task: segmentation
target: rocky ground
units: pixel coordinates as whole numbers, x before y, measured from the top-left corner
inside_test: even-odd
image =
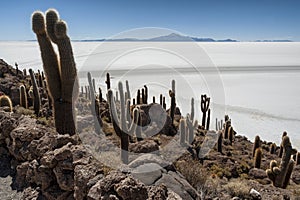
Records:
[[[176,111],[174,127],[169,119],[161,128],[158,121],[152,128],[162,130],[158,133],[144,140],[130,143],[130,157],[128,166],[120,164],[119,153],[120,141],[113,128],[109,118],[108,106],[106,102],[101,103],[101,112],[104,125],[101,133],[96,133],[94,129],[93,116],[89,114],[89,101],[80,96],[77,107],[78,134],[74,136],[64,135],[59,135],[55,130],[52,117],[36,117],[30,109],[23,109],[17,105],[18,99],[14,99],[14,110],[12,114],[0,109],[0,199],[129,199],[230,199],[300,199],[300,165],[296,166],[287,189],[275,188],[267,177],[265,171],[272,159],[280,161],[278,156],[279,148],[277,148],[275,154],[270,153],[270,143],[262,141],[261,146],[263,153],[261,169],[254,168],[252,153],[253,143],[245,137],[236,135],[233,144],[224,139],[222,154],[213,145],[208,154],[199,160],[197,156],[197,152],[206,139],[217,133],[213,132],[208,133],[200,126],[194,131],[195,137],[192,146],[181,146],[173,141],[178,141],[178,135],[173,136],[177,132],[179,121],[181,117],[179,107]],[[10,96],[17,98],[18,87],[24,78],[11,67],[1,60],[0,65],[0,91]],[[158,105],[154,112],[161,117],[166,112]],[[146,124],[149,105],[145,105],[142,108]]]

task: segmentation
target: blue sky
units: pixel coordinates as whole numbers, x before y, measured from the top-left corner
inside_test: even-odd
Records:
[[[295,41],[300,41],[300,0],[208,0],[204,1],[200,0],[196,1],[162,0],[121,0],[117,1],[111,0],[104,1],[100,0],[70,1],[56,0],[9,0],[1,2],[0,23],[1,27],[0,36],[0,40],[25,40],[36,39],[31,30],[31,22],[30,18],[33,11],[38,10],[45,11],[49,8],[55,8],[59,11],[62,18],[67,21],[69,28],[69,34],[72,39],[86,39],[107,38],[126,30],[135,28],[148,27],[159,27],[173,29],[187,35],[199,37],[210,37],[216,39],[224,39],[229,38],[244,41],[263,39],[289,39]]]

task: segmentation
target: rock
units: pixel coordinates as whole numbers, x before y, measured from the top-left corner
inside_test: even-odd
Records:
[[[194,199],[190,194],[188,191],[190,191],[193,189],[192,186],[185,184],[183,180],[180,178],[179,182],[178,179],[178,177],[174,178],[174,174],[172,174],[172,175],[168,173],[169,174],[163,174],[162,178],[159,179],[155,184],[155,185],[159,185],[163,184],[167,186],[167,187],[173,191],[177,191],[175,192],[182,198],[186,200],[190,200]]]
[[[256,179],[262,179],[267,178],[267,176],[265,170],[256,168],[252,168],[251,170],[250,168],[249,175],[250,176]]]
[[[262,198],[260,193],[254,189],[252,188],[250,191],[250,196],[251,196],[253,200],[261,200]]]
[[[154,140],[150,139],[146,139],[146,140],[139,141],[135,143],[130,143],[129,146],[129,150],[130,152],[139,153],[149,153],[160,150],[158,145]]]
[[[173,165],[172,164],[164,160],[159,156],[154,154],[143,154],[136,159],[131,162],[128,166],[131,168],[135,168],[146,163],[155,163],[162,167],[163,168],[167,168],[171,166],[169,165]]]
[[[91,188],[88,185],[89,180],[90,180],[96,176],[96,174],[103,173],[103,170],[96,165],[96,163],[92,163],[88,165],[76,165],[74,171],[74,198],[78,200],[83,200],[86,196],[89,188]]]
[[[296,165],[298,166],[295,166],[293,171],[292,176],[291,178],[294,183],[299,184],[300,184],[300,165]]]
[[[148,163],[141,165],[134,169],[132,172],[133,177],[139,180],[145,184],[146,185],[151,185],[162,176],[161,166],[155,163]]]
[[[120,183],[116,184],[114,188],[115,188],[116,193],[124,200],[129,200],[133,199],[140,200],[144,200],[148,198],[148,193],[146,187],[141,183],[131,177],[126,177],[126,178],[120,181]]]
[[[154,199],[165,200],[167,199],[169,195],[168,194],[168,188],[164,185],[160,185],[158,186],[152,186],[148,188],[148,199]]]

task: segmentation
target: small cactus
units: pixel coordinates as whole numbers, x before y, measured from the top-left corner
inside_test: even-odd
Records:
[[[27,109],[28,108],[27,97],[26,89],[24,85],[22,85],[19,87],[20,101],[20,106],[21,106]]]
[[[209,130],[210,124],[210,115],[211,111],[212,110],[208,109],[208,112],[206,126],[206,130]]]
[[[163,106],[163,96],[164,95],[160,94],[160,105]]]
[[[144,87],[144,102],[142,103],[147,104],[148,104],[148,88],[145,84]]]
[[[262,153],[262,149],[261,148],[257,148],[255,151],[254,162],[254,167],[256,168],[260,168],[261,167]]]
[[[180,119],[179,129],[180,131],[180,145],[183,146],[185,145],[186,135],[186,120],[184,119]]]
[[[141,104],[140,99],[141,101],[140,97],[141,97],[139,88],[137,92],[136,101],[137,105]]]
[[[106,81],[105,82],[107,86],[107,92],[111,87],[110,79],[110,75],[108,72],[106,75]]]
[[[201,95],[201,110],[203,114],[202,119],[202,125],[204,128],[205,129],[206,125],[205,127],[206,119],[206,114],[208,111],[210,103],[210,98],[206,96],[208,95],[205,94],[203,95]]]
[[[234,131],[232,126],[230,126],[228,130],[228,137],[230,144],[231,146],[234,139]]]
[[[255,138],[253,146],[252,155],[254,158],[255,154],[256,149],[260,147],[260,137],[257,135]]]
[[[224,139],[228,139],[229,137],[229,129],[231,126],[231,122],[229,119],[227,122],[226,120],[225,126]]]
[[[300,152],[297,152],[296,155],[296,160],[295,158],[296,163],[294,164],[299,165],[300,165]]]
[[[40,97],[39,90],[36,80],[34,73],[32,69],[29,69],[29,71],[30,75],[33,88],[33,101],[34,111],[36,116],[39,116],[41,103]]]
[[[5,95],[1,95],[3,96],[0,96],[0,107],[8,107],[8,110],[4,110],[7,112],[11,112],[13,111],[12,102],[9,96]]]
[[[169,94],[171,98],[171,105],[170,109],[169,113],[170,112],[169,114],[171,118],[173,124],[175,114],[176,104],[175,93],[173,93],[170,89]]]
[[[276,146],[277,147],[275,143],[272,143],[270,149],[270,154],[275,154],[276,150]]]
[[[153,96],[152,101],[153,103],[157,103],[155,101],[155,96]]]
[[[221,153],[222,153],[222,145],[223,135],[221,131],[219,131],[218,134],[217,149],[218,152]]]
[[[193,122],[195,114],[194,103],[194,98],[192,98],[191,101],[191,119]]]

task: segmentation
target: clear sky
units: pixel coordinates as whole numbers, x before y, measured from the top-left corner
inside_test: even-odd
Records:
[[[216,39],[224,39],[229,38],[244,41],[270,39],[289,39],[295,41],[300,41],[300,0],[294,0],[197,0],[191,1],[185,0],[121,0],[117,1],[113,0],[84,0],[80,1],[72,0],[7,0],[1,1],[0,22],[0,40],[27,40],[36,39],[31,30],[31,22],[30,18],[33,11],[38,10],[45,11],[49,8],[55,8],[59,11],[62,18],[68,23],[69,29],[69,34],[72,39],[96,39],[107,38],[118,33],[132,28],[151,27],[159,27],[173,29],[187,35],[199,37],[210,37]]]

